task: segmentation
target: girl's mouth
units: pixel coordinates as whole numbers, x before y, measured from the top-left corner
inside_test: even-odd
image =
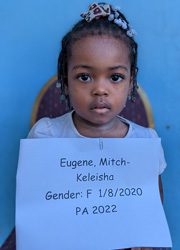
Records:
[[[111,108],[111,105],[108,103],[104,103],[96,102],[98,103],[94,103],[90,106],[90,110],[99,114],[104,114],[108,112]]]

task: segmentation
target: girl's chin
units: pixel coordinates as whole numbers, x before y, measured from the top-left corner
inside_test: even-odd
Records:
[[[93,109],[93,110],[90,114],[85,116],[78,114],[75,111],[74,116],[74,120],[76,124],[82,124],[94,127],[101,127],[109,126],[109,125],[113,126],[113,124],[117,122],[117,117],[116,115],[112,117],[113,116],[109,116],[109,109],[105,108],[98,109],[97,107],[97,109]]]

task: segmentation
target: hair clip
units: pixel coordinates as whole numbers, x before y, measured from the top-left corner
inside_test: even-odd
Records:
[[[109,22],[110,21],[113,21],[115,17],[114,14],[110,14],[108,17]]]
[[[119,6],[115,6],[115,7],[111,5],[111,9],[114,11],[118,11],[121,12],[121,8]]]
[[[135,30],[131,28],[127,31],[127,35],[130,37],[133,37],[137,34]]]
[[[94,3],[90,5],[89,8],[88,12],[82,13],[81,16],[82,17],[88,22],[89,22],[96,18],[103,16],[109,16],[110,14],[110,5],[108,4],[98,4]]]
[[[133,38],[136,33],[130,26],[122,17],[121,15],[120,8],[118,7],[114,7],[109,4],[102,3],[96,4],[98,3],[94,3],[89,6],[89,10],[86,12],[81,14],[81,17],[84,18],[87,22],[91,22],[93,19],[97,19],[101,17],[105,17],[107,16],[109,21],[112,22],[113,22],[123,29],[124,30],[125,30],[128,37]]]
[[[61,88],[62,85],[61,84],[58,80],[56,83],[56,88]]]

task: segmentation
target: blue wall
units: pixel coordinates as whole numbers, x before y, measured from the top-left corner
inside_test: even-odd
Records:
[[[62,5],[62,1],[56,0],[51,1],[45,0],[33,0],[29,1],[15,0],[7,0],[0,3],[0,102],[1,111],[0,126],[0,136],[1,140],[0,149],[0,246],[2,244],[14,226],[15,180],[17,164],[19,141],[20,138],[24,138],[28,132],[32,107],[37,94],[46,81],[56,73],[56,63],[62,35],[70,28],[73,23],[79,19],[79,13],[87,9],[87,5],[91,2],[86,0],[66,1]],[[156,129],[162,138],[164,148],[168,165],[167,169],[163,175],[165,198],[165,208],[173,240],[174,250],[180,250],[180,240],[179,236],[180,228],[180,205],[179,184],[180,169],[179,165],[180,145],[180,117],[179,113],[180,99],[180,90],[179,86],[180,78],[180,41],[179,16],[180,2],[177,0],[172,1],[168,0],[153,0],[149,2],[142,0],[133,1],[131,0],[113,0],[112,3],[116,5],[121,5],[122,10],[127,16],[138,33],[137,38],[139,45],[139,66],[140,70],[138,79],[148,95],[151,103],[155,120]]]

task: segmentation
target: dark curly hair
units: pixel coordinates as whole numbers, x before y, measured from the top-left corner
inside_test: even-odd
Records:
[[[137,67],[137,62],[138,46],[134,38],[127,35],[127,30],[130,29],[129,23],[125,17],[122,13],[118,11],[119,14],[122,20],[125,20],[127,24],[127,29],[123,29],[113,22],[109,21],[107,17],[100,17],[99,19],[95,19],[90,22],[88,22],[84,19],[75,24],[73,28],[63,37],[61,49],[58,60],[58,80],[61,84],[61,89],[62,93],[65,93],[65,85],[68,86],[68,78],[67,74],[68,70],[68,61],[71,56],[71,49],[73,44],[77,41],[83,38],[90,36],[101,36],[106,35],[118,39],[122,41],[126,44],[129,49],[129,53],[131,65],[131,74],[133,77],[133,85],[131,95],[131,100],[135,102],[135,98],[137,86],[137,80],[136,80],[138,68]],[[69,104],[69,98],[67,95],[68,102]]]

